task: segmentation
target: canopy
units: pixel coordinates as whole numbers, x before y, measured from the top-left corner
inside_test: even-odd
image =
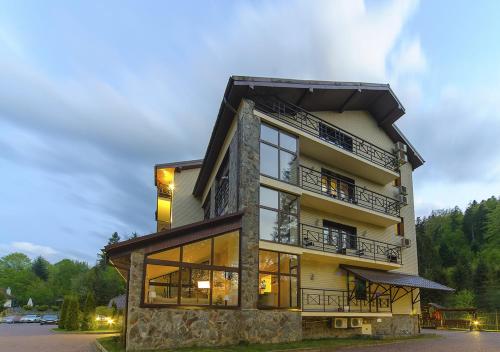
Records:
[[[348,266],[341,266],[346,270],[356,276],[371,282],[379,284],[384,284],[399,287],[407,287],[438,290],[450,292],[456,291],[454,289],[421,277],[416,275],[412,275],[400,273],[390,272],[372,269],[368,269]]]

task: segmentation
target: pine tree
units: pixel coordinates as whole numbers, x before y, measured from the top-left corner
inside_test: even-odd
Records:
[[[59,320],[59,325],[58,323],[59,328],[64,329],[66,324],[65,324],[67,319],[68,309],[70,298],[70,296],[65,296],[63,301],[60,313]]]
[[[67,317],[65,322],[65,326],[66,330],[74,331],[79,329],[79,303],[77,297],[72,296],[69,301]]]
[[[45,259],[40,256],[38,256],[33,262],[32,266],[32,270],[34,274],[44,281],[47,281],[49,276],[48,266],[49,264]]]
[[[94,295],[90,292],[88,292],[85,302],[83,312],[83,316],[81,329],[84,330],[91,330],[93,327],[95,308],[95,302]]]

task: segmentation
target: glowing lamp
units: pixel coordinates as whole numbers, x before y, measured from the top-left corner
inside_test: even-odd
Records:
[[[114,320],[111,318],[107,318],[107,322],[110,326],[111,325],[114,323]]]
[[[168,187],[170,191],[174,191],[175,187],[174,183],[170,183],[168,186]]]
[[[198,281],[198,288],[201,289],[209,289],[210,287],[210,282],[208,281]]]
[[[473,324],[476,326],[479,325],[479,321],[475,320],[474,322],[473,320]]]

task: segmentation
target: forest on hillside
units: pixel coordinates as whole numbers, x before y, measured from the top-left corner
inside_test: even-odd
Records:
[[[450,306],[475,306],[484,311],[493,311],[500,308],[500,198],[493,197],[479,202],[475,201],[471,202],[464,212],[457,207],[447,210],[433,211],[429,216],[417,219],[416,225],[419,267],[420,275],[431,280],[447,285],[456,289],[454,294],[441,293],[437,291],[428,291],[422,292],[422,303],[432,302]]]

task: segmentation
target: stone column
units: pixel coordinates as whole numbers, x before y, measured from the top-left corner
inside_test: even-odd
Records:
[[[260,163],[259,152],[259,143],[260,119],[253,114],[254,102],[244,99],[241,103],[237,114],[238,124],[237,136],[238,138],[239,171],[238,180],[239,198],[238,210],[245,212],[242,219],[241,240],[241,276],[240,280],[241,292],[241,310],[257,309],[258,291],[258,278],[259,224],[258,208]]]
[[[130,262],[130,269],[128,289],[127,315],[126,340],[126,350],[131,351],[136,350],[141,344],[142,337],[139,331],[140,308],[143,278],[144,258],[144,250],[138,250],[131,253]]]

